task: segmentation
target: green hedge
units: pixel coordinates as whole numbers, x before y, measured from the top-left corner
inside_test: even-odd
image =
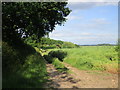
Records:
[[[18,48],[15,48],[9,45],[8,44],[7,42],[3,42],[3,48],[2,46],[3,52],[3,63],[2,61],[3,69],[2,67],[3,71],[3,80],[2,78],[3,84],[2,82],[3,88],[23,88],[32,87],[30,88],[35,87],[33,88],[38,87],[36,88],[40,87],[41,88],[43,84],[46,80],[47,78],[46,74],[47,74],[45,61],[43,57],[42,58],[41,54],[36,52],[33,48],[28,45],[24,45],[24,47],[19,47],[18,45]]]
[[[61,61],[63,61],[63,60],[67,55],[67,53],[61,50],[56,50],[58,51],[52,51],[47,54],[52,57],[57,58]]]

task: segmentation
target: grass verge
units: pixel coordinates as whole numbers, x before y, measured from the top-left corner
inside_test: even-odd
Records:
[[[58,71],[62,72],[66,72],[69,73],[69,69],[67,69],[64,65],[64,63],[63,65],[61,61],[58,60],[60,59],[54,58],[53,62],[52,63]]]
[[[32,51],[34,48],[32,48],[32,47],[28,49],[29,48],[25,45],[24,47],[20,47],[16,49],[6,43],[4,43],[4,45],[2,49],[3,49],[3,72],[2,87],[5,88],[42,88],[43,84],[45,83],[48,77],[47,78],[46,64],[44,59],[41,55],[41,54],[35,51],[36,50]]]

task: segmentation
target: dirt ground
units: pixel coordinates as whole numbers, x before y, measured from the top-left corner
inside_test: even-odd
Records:
[[[118,88],[118,74],[113,74],[105,72],[93,71],[88,71],[80,70],[66,63],[62,63],[72,72],[70,73],[69,74],[64,72],[62,73],[56,70],[52,64],[47,64],[47,70],[49,77],[50,77],[48,82],[45,84],[45,88],[75,88],[73,89],[82,88]]]

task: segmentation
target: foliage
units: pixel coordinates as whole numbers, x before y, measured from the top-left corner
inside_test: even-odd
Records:
[[[43,56],[45,60],[49,63],[52,63],[53,61],[53,57],[52,57],[49,55],[45,55]]]
[[[48,38],[42,37],[44,38],[41,38],[39,43],[36,42],[36,39],[31,39],[31,37],[30,37],[26,39],[25,42],[26,43],[33,46],[34,47],[36,47],[46,49],[50,49],[57,48],[57,44],[58,45],[62,48],[76,48],[80,46],[75,44],[74,44],[70,42],[60,41],[62,40],[56,40]]]
[[[79,46],[70,42],[64,42],[62,45],[63,48],[72,48],[79,47]]]
[[[2,57],[3,61],[1,62],[3,62],[2,67],[4,69],[3,72],[5,71],[10,72],[16,71],[17,67],[19,67],[21,65],[20,60],[19,58],[18,60],[18,52],[15,50],[5,42],[1,43],[3,44],[2,51],[3,55],[2,53]]]
[[[36,39],[32,37],[27,38],[25,39],[25,43],[26,43],[34,47],[36,47],[41,48],[39,47],[46,49],[52,48],[56,48],[56,44],[57,45],[63,44],[63,41],[50,39],[51,38],[41,38],[39,43],[37,43]]]
[[[41,87],[41,83],[44,81],[43,79],[46,73],[46,70],[44,58],[42,58],[41,54],[38,54],[33,47],[39,47],[39,45],[38,43],[40,38],[47,34],[48,34],[54,30],[56,24],[57,25],[62,25],[66,20],[66,18],[65,17],[69,15],[70,11],[68,7],[66,7],[67,3],[68,2],[2,2],[2,23],[3,41],[3,88],[8,87]],[[27,42],[29,45],[26,44],[22,41],[29,37]]]
[[[45,60],[49,63],[55,62],[53,61],[55,60],[53,59],[58,58],[58,60],[63,61],[63,60],[67,55],[67,53],[61,50],[56,50],[58,51],[50,51],[48,54],[43,56]]]
[[[59,51],[52,51],[48,53],[48,55],[54,58],[58,58],[60,61],[64,61],[63,60],[67,55],[67,53],[61,50],[57,50]]]
[[[60,45],[64,43],[63,41],[50,39],[51,38],[41,38],[41,44],[46,45],[55,45],[53,44],[58,45],[60,44]]]
[[[61,60],[62,62],[64,57],[65,59],[65,57],[67,54],[67,53],[60,50],[57,51],[51,51],[46,55],[43,56],[45,60],[49,63],[52,63],[58,71],[63,72],[68,72],[68,69],[63,65],[65,64],[62,64]]]
[[[58,71],[63,72],[68,72],[69,68],[68,70],[64,65],[65,64],[63,64],[56,58],[55,58],[52,64],[53,64]]]
[[[46,75],[46,68],[45,61],[42,56],[33,49],[33,48],[28,45],[24,44],[24,45],[25,46],[16,48],[12,46],[11,46],[6,42],[1,43],[3,44],[2,51],[3,49],[2,59],[3,59],[2,63],[3,79],[2,78],[3,84],[3,88],[19,88],[36,87],[42,87],[42,83],[46,81],[45,77],[46,78],[47,78]]]
[[[37,53],[36,53],[32,55],[31,55],[26,58],[26,61],[22,68],[16,72],[11,75],[7,76],[4,76],[3,81],[3,88],[34,88],[32,87],[37,88],[42,88],[43,83],[45,83],[48,77],[45,75],[47,74],[46,70],[46,66],[44,61],[41,55]]]
[[[38,46],[37,39],[36,40],[35,36],[32,36],[27,38],[24,40],[24,44],[25,43],[33,47],[37,47]]]
[[[21,68],[19,66],[23,65],[25,61],[27,56],[32,54],[35,53],[35,50],[30,46],[26,44],[22,43],[15,47],[16,46],[10,46],[7,42],[3,42],[2,45],[3,45],[2,50],[2,54],[3,52],[2,57],[3,61],[1,62],[3,62],[2,66],[5,72],[7,69],[7,72],[13,72],[11,70],[15,71],[19,68]]]
[[[3,40],[9,42],[13,43],[14,42],[21,38],[25,37],[34,36],[37,38],[35,39],[41,39],[39,38],[50,32],[52,32],[57,24],[60,25],[66,21],[66,19],[65,17],[69,15],[70,11],[68,7],[66,7],[67,3],[68,2],[2,2],[2,24]]]
[[[114,48],[116,47],[114,46],[84,46],[86,47],[82,46],[80,47],[82,48],[63,49],[62,50],[66,52],[67,52],[67,57],[64,58],[64,62],[71,64],[71,65],[80,69],[87,70],[99,70],[106,71],[114,73],[117,73],[118,69],[118,52],[116,52]]]
[[[115,48],[115,49],[117,52],[120,51],[120,45],[116,47]]]

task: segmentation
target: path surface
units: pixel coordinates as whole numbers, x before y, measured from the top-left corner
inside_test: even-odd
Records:
[[[50,75],[49,82],[44,86],[47,88],[117,88],[118,86],[118,75],[116,74],[105,73],[96,71],[97,72],[89,71],[79,70],[66,63],[63,63],[66,67],[72,71],[73,72],[69,74],[65,73],[61,73],[56,70],[52,64],[47,64],[47,69],[49,77]]]

